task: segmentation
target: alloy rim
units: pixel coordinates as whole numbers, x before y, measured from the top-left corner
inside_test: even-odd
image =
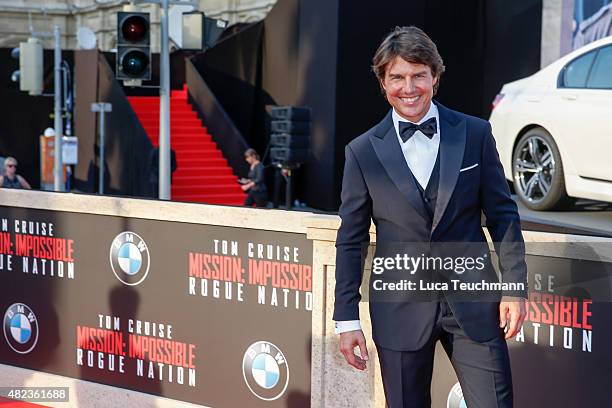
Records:
[[[518,192],[522,198],[529,202],[536,204],[544,200],[548,195],[551,189],[555,172],[556,165],[551,147],[542,137],[534,135],[527,138],[517,148],[518,154],[515,159],[514,164],[514,177],[518,188]]]

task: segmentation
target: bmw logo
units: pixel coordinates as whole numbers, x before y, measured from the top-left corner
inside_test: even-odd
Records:
[[[137,234],[128,230],[119,234],[113,239],[110,250],[110,263],[114,274],[121,282],[127,285],[132,286],[140,284],[146,277],[149,271],[150,261],[150,257],[148,247],[144,240]]]
[[[250,391],[257,397],[263,400],[268,401],[276,400],[283,395],[287,388],[289,380],[289,368],[285,356],[279,348],[270,342],[264,341],[259,341],[250,345],[244,354],[242,366],[243,376],[246,384]]]
[[[447,408],[467,408],[467,405],[463,397],[463,393],[460,384],[457,382],[451,389],[448,396],[447,403]]]
[[[16,352],[20,354],[26,354],[33,350],[36,345],[38,339],[39,329],[36,316],[30,307],[21,303],[14,303],[5,311],[3,325],[5,338],[11,348]]]

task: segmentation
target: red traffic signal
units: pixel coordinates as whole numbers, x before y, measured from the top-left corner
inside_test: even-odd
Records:
[[[121,31],[124,41],[132,43],[137,43],[145,40],[148,32],[149,28],[148,20],[143,15],[133,14],[130,15],[121,22]]]

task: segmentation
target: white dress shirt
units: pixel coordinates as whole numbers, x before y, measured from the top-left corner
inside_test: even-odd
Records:
[[[399,122],[410,122],[398,114],[393,108],[392,113],[392,118],[397,137],[405,159],[412,173],[420,185],[425,189],[429,181],[437,157],[440,141],[440,122],[438,110],[435,104],[431,101],[429,110],[421,120],[415,124],[420,124],[435,116],[437,123],[437,131],[431,139],[424,135],[421,131],[417,131],[404,143],[401,138],[399,132]],[[351,320],[349,321],[335,321],[335,333],[338,334],[350,331],[361,330],[360,320]]]

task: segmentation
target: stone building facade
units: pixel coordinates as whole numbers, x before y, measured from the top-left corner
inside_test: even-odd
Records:
[[[60,27],[62,35],[62,48],[67,49],[77,49],[76,30],[82,26],[90,28],[96,35],[98,48],[104,51],[115,49],[116,33],[116,16],[125,4],[130,3],[126,0],[0,0],[0,47],[14,47],[29,37],[31,32],[51,32],[56,24]],[[199,0],[199,10],[205,12],[207,16],[228,20],[230,24],[241,22],[254,22],[263,19],[277,0]],[[160,13],[159,6],[150,4],[141,4],[142,9],[151,13],[152,29],[151,39],[153,52],[159,51],[159,25]],[[45,48],[53,48],[52,40],[46,38],[44,42]],[[171,9],[171,17],[179,14]]]

